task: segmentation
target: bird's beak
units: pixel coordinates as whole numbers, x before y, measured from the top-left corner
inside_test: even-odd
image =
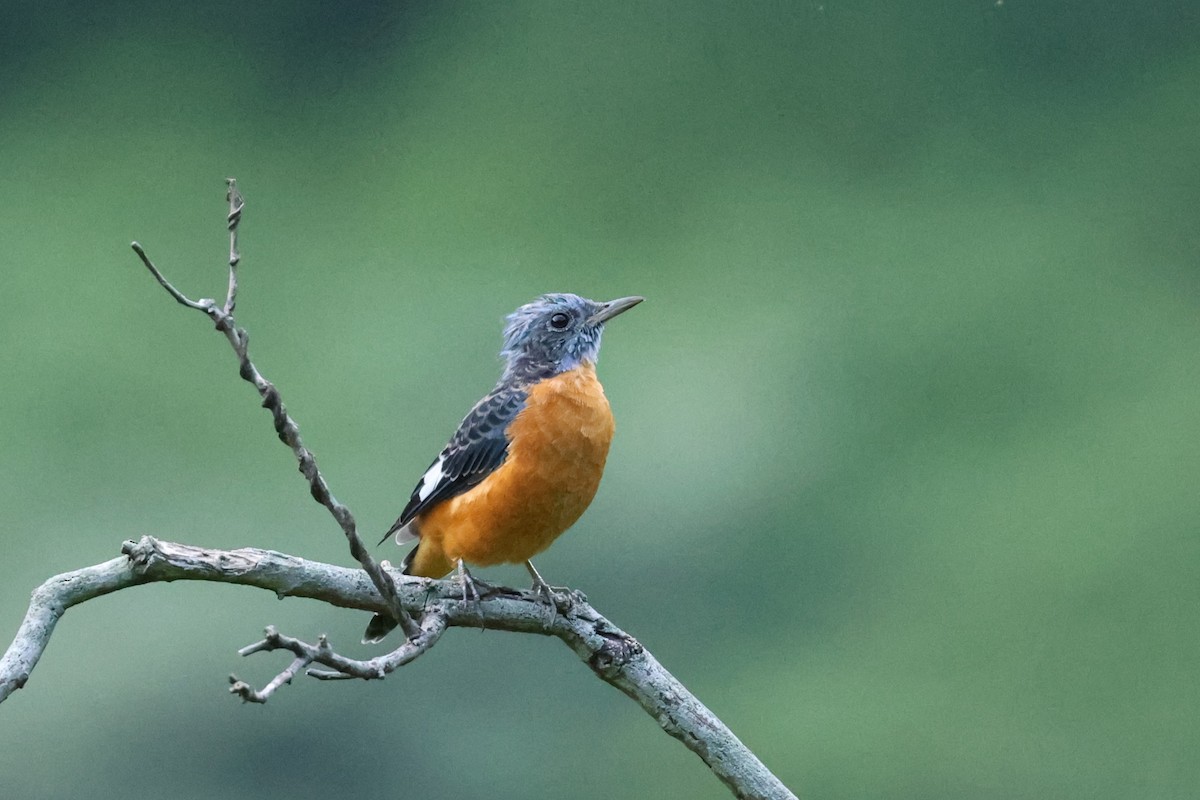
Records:
[[[592,325],[603,323],[612,318],[635,306],[643,301],[645,297],[637,296],[629,296],[604,303],[597,312],[587,319],[587,324]]]

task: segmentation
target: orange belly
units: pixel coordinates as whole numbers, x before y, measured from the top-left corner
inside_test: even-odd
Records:
[[[610,407],[590,362],[576,369],[539,382],[530,388],[525,407],[508,427],[509,448],[505,462],[476,487],[433,508],[416,518],[420,544],[409,573],[427,577],[440,577],[451,570],[457,558],[481,567],[499,563],[520,563],[543,551],[581,516],[596,495],[615,427]]]

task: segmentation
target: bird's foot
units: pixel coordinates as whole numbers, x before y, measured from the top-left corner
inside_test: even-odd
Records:
[[[547,628],[553,624],[556,614],[560,613],[567,614],[571,607],[570,592],[567,587],[552,587],[544,580],[531,561],[526,560],[525,565],[532,579],[531,591],[546,601],[548,612],[546,623]]]
[[[486,627],[484,615],[481,602],[483,598],[495,592],[495,587],[484,581],[474,578],[466,567],[462,559],[458,559],[455,579],[461,586],[463,604],[473,601],[480,620],[481,629]]]

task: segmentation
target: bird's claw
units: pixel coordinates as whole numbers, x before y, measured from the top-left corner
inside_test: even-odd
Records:
[[[478,603],[481,599],[476,583],[469,575],[464,573],[459,582],[461,583],[461,600],[465,603],[472,600]]]
[[[454,579],[461,584],[461,599],[464,604],[474,601],[476,610],[479,616],[481,629],[486,628],[481,599],[495,592],[495,587],[484,581],[474,578],[460,558],[457,563],[457,573]]]
[[[531,562],[527,561],[526,566],[532,578],[531,591],[545,601],[548,610],[548,614],[545,621],[546,627],[551,627],[558,613],[566,614],[570,609],[571,604],[569,591],[568,587],[552,587],[541,576]]]

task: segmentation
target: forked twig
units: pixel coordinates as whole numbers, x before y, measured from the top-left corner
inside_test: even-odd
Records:
[[[449,625],[446,615],[438,611],[429,611],[422,616],[421,631],[388,654],[367,660],[350,659],[335,652],[323,634],[315,645],[281,634],[272,626],[266,627],[264,639],[238,651],[241,656],[277,650],[288,650],[297,656],[288,667],[262,689],[257,691],[234,675],[230,676],[231,692],[239,696],[246,702],[264,703],[279,686],[289,682],[303,668],[310,677],[325,680],[352,679],[380,679],[417,658],[436,644]],[[329,670],[306,669],[313,663],[328,666]]]
[[[355,520],[350,510],[333,496],[316,463],[314,455],[303,445],[297,424],[287,412],[276,387],[261,374],[248,356],[248,332],[236,325],[233,315],[238,287],[238,268],[241,259],[236,238],[245,202],[233,178],[229,178],[227,196],[229,207],[227,223],[230,234],[228,293],[223,306],[211,299],[191,300],[170,283],[152,261],[138,242],[132,242],[131,247],[158,282],[177,302],[206,314],[226,337],[238,358],[240,376],[255,387],[262,398],[262,405],[272,413],[275,430],[280,440],[290,447],[298,461],[300,471],[308,481],[313,498],[327,508],[342,529],[348,541],[351,553],[370,577],[403,631],[410,638],[419,634],[420,628],[397,600],[394,580],[373,559],[357,533]]]

